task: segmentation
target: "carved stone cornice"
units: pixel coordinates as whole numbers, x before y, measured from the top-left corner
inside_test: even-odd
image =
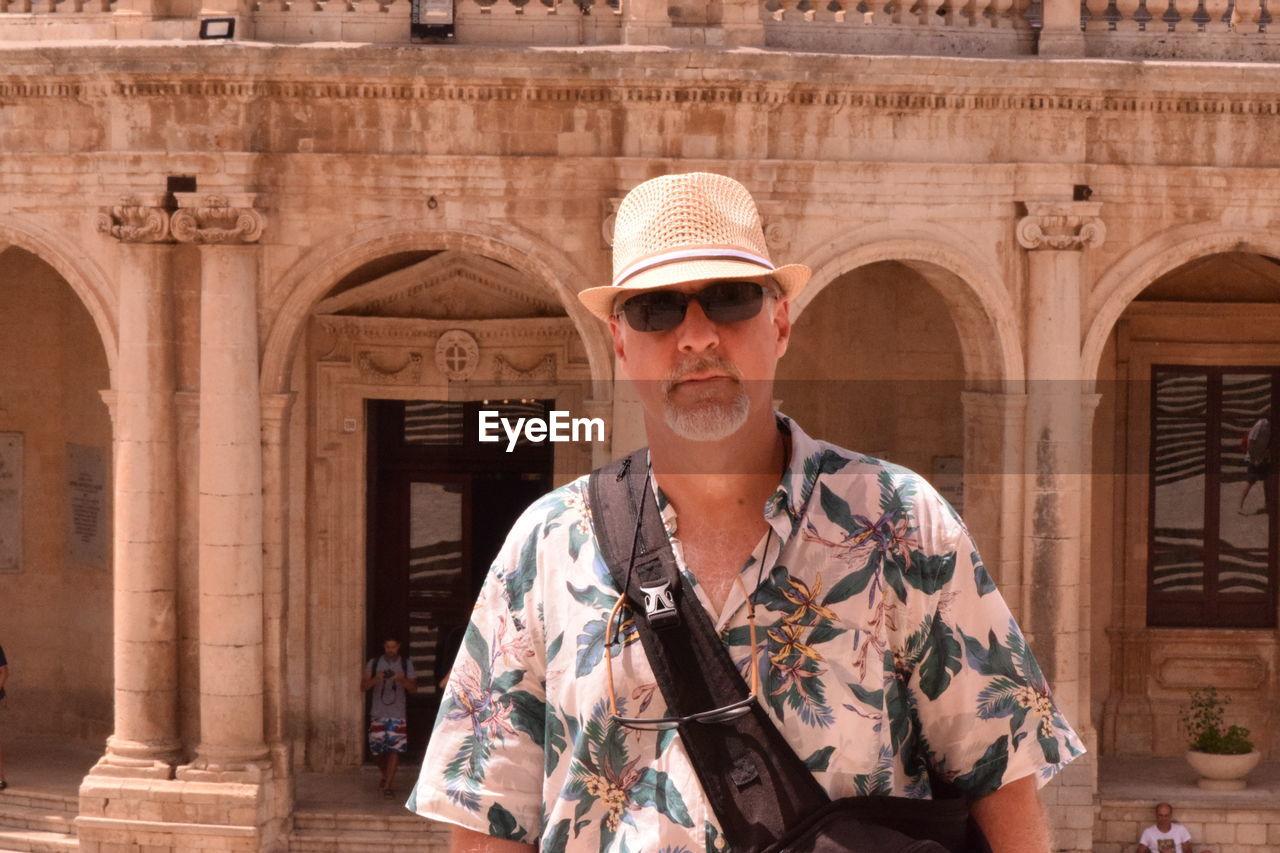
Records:
[[[97,220],[97,230],[126,243],[173,243],[170,231],[170,215],[163,205],[163,200],[159,198],[144,198],[137,196],[124,196],[117,204],[100,208]]]
[[[253,206],[257,196],[249,195],[232,196],[217,194],[178,193],[179,210],[173,213],[170,226],[173,235],[179,242],[212,245],[230,245],[255,243],[261,237],[265,224],[264,216]]]
[[[1016,234],[1019,244],[1029,250],[1077,251],[1102,245],[1107,231],[1099,215],[1101,203],[1091,202],[1026,201],[1028,214],[1017,223]]]

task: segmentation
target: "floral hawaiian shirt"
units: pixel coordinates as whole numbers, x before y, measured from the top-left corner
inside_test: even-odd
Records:
[[[860,795],[930,796],[928,767],[974,797],[1034,773],[1041,785],[1085,749],[1053,703],[1047,683],[956,513],[924,480],[906,469],[811,439],[786,417],[778,418],[792,440],[788,470],[762,510],[771,528],[742,569],[742,580],[757,602],[762,701],[785,736],[833,797]],[[592,537],[584,477],[549,494],[527,510],[512,530],[480,594],[408,807],[420,815],[553,850],[686,853],[724,848],[719,828],[676,732],[632,731],[610,722],[605,681],[604,626],[619,594]],[[667,711],[634,628],[625,622],[613,658],[620,715],[661,716]],[[732,658],[745,671],[752,653],[746,618],[749,607],[735,583],[716,622]],[[658,500],[681,569],[709,613],[715,614],[682,560],[675,509],[658,492]]]

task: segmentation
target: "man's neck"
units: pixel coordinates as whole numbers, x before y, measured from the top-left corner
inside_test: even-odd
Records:
[[[760,512],[764,502],[776,489],[786,462],[787,445],[772,412],[766,412],[764,417],[754,417],[731,437],[715,442],[691,441],[675,435],[664,426],[649,430],[651,463],[654,477],[677,511],[717,514],[730,513],[740,506],[750,507],[752,512]]]

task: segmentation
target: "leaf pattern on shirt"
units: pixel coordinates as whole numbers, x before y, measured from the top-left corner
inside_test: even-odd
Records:
[[[668,774],[645,765],[640,756],[631,757],[627,747],[626,730],[610,719],[607,703],[602,700],[593,710],[584,728],[570,768],[570,782],[563,790],[563,799],[577,803],[574,813],[573,834],[576,839],[583,828],[593,822],[586,816],[594,810],[603,811],[599,819],[600,851],[608,850],[625,824],[634,826],[633,812],[647,808],[656,809],[659,814],[684,827],[691,827],[693,823],[680,793]],[[619,699],[618,712],[625,715],[625,702]]]
[[[746,681],[755,654],[763,706],[831,795],[929,796],[933,775],[976,797],[1030,772],[1046,780],[1084,749],[1053,703],[1049,686],[957,514],[927,483],[905,469],[816,441],[784,417],[793,452],[779,487],[763,506],[776,545],[763,536],[740,576],[756,603],[757,648],[753,650],[745,605],[724,614],[720,637]],[[447,688],[412,804],[416,812],[500,837],[538,843],[545,852],[688,853],[727,846],[677,733],[624,730],[610,721],[605,686],[605,627],[619,594],[592,537],[584,477],[537,501],[518,521],[484,585]],[[644,654],[630,608],[623,607],[613,653],[619,711],[647,717],[669,713]],[[669,534],[677,529],[677,510],[654,484],[658,505]],[[696,573],[681,565],[682,576],[696,588]]]

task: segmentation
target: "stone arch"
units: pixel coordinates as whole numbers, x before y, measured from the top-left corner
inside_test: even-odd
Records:
[[[1223,228],[1214,223],[1195,223],[1172,228],[1153,237],[1124,255],[1101,275],[1090,293],[1086,321],[1086,332],[1082,352],[1082,375],[1091,379],[1096,376],[1109,335],[1128,305],[1144,290],[1159,278],[1177,268],[1200,257],[1226,252],[1248,252],[1280,258],[1280,233],[1254,228]]]
[[[938,292],[947,306],[960,338],[967,379],[1019,381],[1025,376],[1017,321],[994,260],[985,260],[959,244],[953,231],[927,223],[884,223],[855,230],[844,240],[812,259],[813,280],[796,301],[797,316],[829,284],[850,271],[874,262],[897,261],[917,272]]]
[[[262,383],[264,393],[288,392],[293,357],[310,311],[335,283],[365,263],[397,252],[430,249],[465,251],[485,256],[531,273],[558,296],[583,341],[591,369],[596,398],[608,399],[612,372],[612,347],[606,327],[582,307],[570,283],[587,279],[582,270],[539,238],[511,224],[503,224],[500,236],[496,229],[481,227],[469,232],[443,229],[402,228],[389,230],[380,223],[359,230],[340,247],[313,250],[285,274],[279,286],[287,294],[271,326],[263,356]]]
[[[118,338],[115,295],[103,271],[67,240],[59,238],[48,230],[29,222],[18,223],[11,221],[0,221],[0,251],[14,246],[31,253],[49,265],[66,281],[88,312],[100,336],[109,373],[114,387]]]

